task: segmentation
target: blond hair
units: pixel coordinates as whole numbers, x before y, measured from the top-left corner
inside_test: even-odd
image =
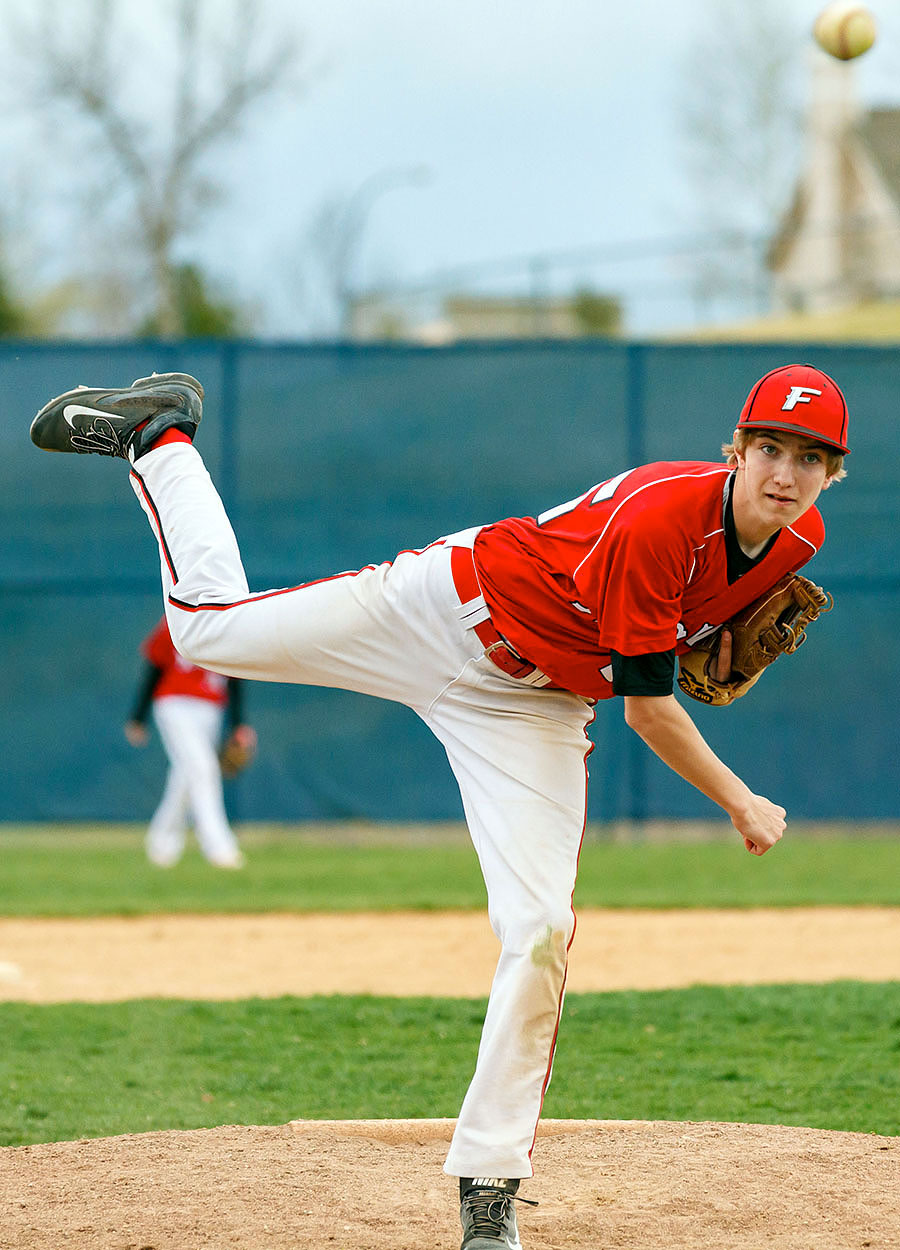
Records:
[[[738,463],[738,454],[743,455],[751,442],[754,435],[766,435],[769,431],[756,429],[739,428],[734,431],[732,442],[722,444],[722,452],[729,467],[736,467]],[[814,443],[825,453],[827,476],[834,481],[839,481],[847,476],[847,470],[843,467],[844,455],[824,443]]]

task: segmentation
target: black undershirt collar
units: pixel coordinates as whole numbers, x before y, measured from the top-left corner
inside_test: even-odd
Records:
[[[727,565],[727,580],[730,585],[740,577],[748,572],[766,557],[778,537],[779,530],[770,538],[760,553],[754,557],[749,557],[741,548],[737,537],[733,514],[733,485],[736,473],[732,472],[727,479],[723,491],[723,515],[724,537]]]

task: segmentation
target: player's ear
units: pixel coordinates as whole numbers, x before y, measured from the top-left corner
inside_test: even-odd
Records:
[[[739,430],[736,428],[733,434],[732,441],[737,468],[742,469],[745,463],[745,448],[744,441]]]

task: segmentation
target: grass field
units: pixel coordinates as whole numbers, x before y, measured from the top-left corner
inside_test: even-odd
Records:
[[[455,1115],[473,1066],[485,1003],[469,1000],[320,997],[219,1003],[138,1001],[120,1004],[40,1006],[1,1003],[0,1144],[11,1145],[160,1129],[209,1127],[219,1124],[278,1124],[293,1118],[408,1118]],[[825,986],[698,988],[680,991],[570,995],[545,1113],[550,1118],[608,1118],[758,1122],[900,1134],[900,985],[837,983]]]
[[[356,845],[311,843],[285,832],[246,837],[248,867],[234,875],[212,869],[192,850],[175,871],[161,872],[145,862],[138,828],[65,834],[52,829],[15,830],[0,831],[0,916],[139,914],[162,912],[226,912],[388,909],[483,908],[486,896],[474,852],[465,841]],[[748,856],[735,836],[732,840],[619,844],[607,841],[585,841],[581,859],[575,905],[613,907],[730,907],[822,905],[900,905],[900,837],[858,838],[787,838],[765,857]]]
[[[201,1003],[153,1000],[97,1005],[0,1003],[0,1143],[10,1145],[167,1128],[209,1127],[229,1123],[283,1123],[289,1119],[453,1116],[471,1072],[485,1003],[459,1000],[326,997]],[[749,1121],[900,1134],[900,985],[846,982],[820,986],[771,986],[569,996],[554,1076],[545,1106],[547,1117]],[[0,915],[18,916],[241,911],[483,907],[483,889],[473,853],[465,844],[320,846],[284,835],[249,840],[247,871],[232,875],[212,870],[194,854],[169,874],[148,869],[136,829],[88,834],[8,829],[0,835],[3,866]],[[581,906],[646,907],[900,904],[900,842],[893,838],[787,841],[762,859],[749,856],[735,843],[585,844],[577,898]]]

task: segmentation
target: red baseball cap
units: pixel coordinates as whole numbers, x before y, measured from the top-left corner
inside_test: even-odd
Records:
[[[810,365],[793,364],[777,368],[764,375],[753,387],[743,407],[737,428],[781,430],[806,435],[844,454],[850,454],[847,444],[848,414],[846,402],[837,384],[825,373]]]

